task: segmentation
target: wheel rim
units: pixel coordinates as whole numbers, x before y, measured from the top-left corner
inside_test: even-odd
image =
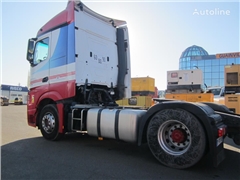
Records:
[[[191,134],[189,130],[184,124],[179,121],[175,120],[168,120],[168,121],[164,123],[159,127],[158,132],[158,140],[159,144],[163,150],[169,154],[174,155],[181,155],[187,151],[191,144]]]
[[[49,134],[53,132],[55,128],[55,118],[53,114],[51,113],[47,113],[43,116],[42,121],[42,128],[43,128],[45,132]]]

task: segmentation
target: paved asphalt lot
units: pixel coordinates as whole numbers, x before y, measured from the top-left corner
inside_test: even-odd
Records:
[[[95,137],[84,136],[79,134],[67,134],[63,140],[56,142],[48,141],[42,138],[40,131],[27,125],[26,114],[26,105],[15,106],[11,105],[1,107],[1,125],[2,129],[1,154],[1,180],[14,179],[25,179],[57,180],[92,179],[154,179],[187,179],[191,180],[195,179],[212,180],[212,179],[223,180],[240,179],[240,147],[233,144],[228,138],[225,144],[226,152],[226,159],[220,164],[218,168],[214,168],[210,166],[206,159],[190,169],[184,170],[177,170],[166,167],[158,163],[152,155],[147,145],[139,147],[132,144],[105,139],[101,142]]]

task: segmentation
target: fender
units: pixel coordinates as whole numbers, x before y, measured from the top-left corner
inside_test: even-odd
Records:
[[[55,102],[56,102],[63,99],[63,97],[56,91],[49,91],[51,92],[44,93],[39,99],[37,103],[38,104],[45,99],[50,99]],[[57,104],[57,108],[59,117],[59,133],[63,133],[64,129],[64,117],[63,104],[61,103],[55,103]],[[36,115],[35,118],[37,117]]]
[[[56,102],[57,101],[61,100],[64,98],[56,91],[49,91],[51,92],[47,92],[42,95],[39,99],[37,103],[38,105],[39,103],[40,102],[44,99],[51,99]]]
[[[205,104],[211,107],[214,111],[218,111],[223,112],[235,114],[233,112],[228,109],[225,105],[221,104],[219,104],[211,102],[202,102]]]
[[[218,162],[217,157],[216,157],[218,153],[222,152],[223,148],[223,143],[216,147],[217,129],[218,131],[217,126],[223,125],[221,116],[217,114],[215,114],[213,109],[205,104],[201,103],[194,103],[182,101],[165,101],[151,107],[147,112],[142,118],[139,124],[138,139],[138,146],[139,146],[144,142],[146,141],[146,134],[147,126],[149,122],[153,116],[155,114],[161,110],[166,109],[179,109],[177,108],[183,109],[191,113],[196,117],[197,117],[203,126],[206,132],[207,142],[208,142],[207,147],[209,147],[209,153],[210,157],[214,159],[214,165],[215,167]],[[220,157],[224,158],[224,154],[220,154],[223,155]]]
[[[59,130],[58,128],[59,133],[63,133],[64,131],[64,114],[63,107],[64,107],[62,103],[58,103],[57,106],[58,113],[59,123]]]

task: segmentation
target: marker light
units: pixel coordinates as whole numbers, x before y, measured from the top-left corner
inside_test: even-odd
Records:
[[[226,128],[224,127],[220,128],[218,130],[218,137],[221,137],[225,135],[226,133]]]

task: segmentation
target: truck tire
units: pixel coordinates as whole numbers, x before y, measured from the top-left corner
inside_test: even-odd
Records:
[[[51,104],[47,105],[42,109],[42,110],[40,114],[39,125],[39,127],[44,138],[48,140],[59,140],[63,135],[63,134],[58,132],[59,126],[59,121],[57,109],[55,105]]]
[[[172,168],[181,169],[189,168],[198,162],[204,155],[206,147],[206,136],[203,128],[201,124],[195,116],[188,112],[184,110],[180,109],[165,109],[160,111],[153,116],[149,123],[147,131],[147,137],[148,145],[152,153],[158,161],[167,166]]]

